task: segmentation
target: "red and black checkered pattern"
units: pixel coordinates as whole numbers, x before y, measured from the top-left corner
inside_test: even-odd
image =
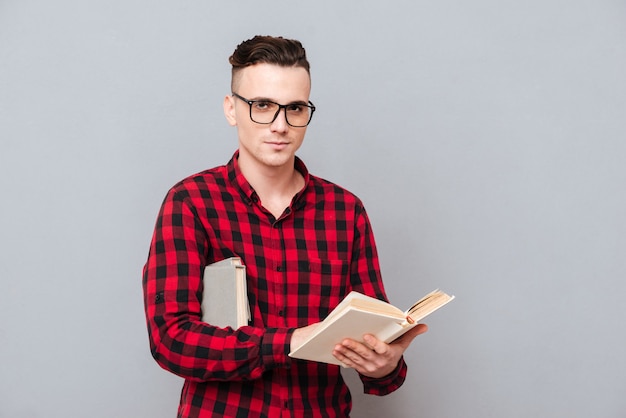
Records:
[[[175,185],[167,195],[159,213],[143,277],[144,300],[152,355],[163,368],[185,378],[178,417],[220,417],[333,416],[347,416],[351,407],[351,397],[337,366],[297,360],[288,357],[291,336],[294,329],[322,320],[352,289],[386,300],[380,274],[377,252],[368,217],[359,198],[336,185],[309,174],[303,163],[297,158],[296,167],[304,176],[306,185],[278,220],[263,208],[256,194],[239,170],[236,153],[228,164],[192,176]],[[205,265],[232,256],[240,256],[246,266],[252,318],[249,324],[236,330],[215,327],[201,322],[202,273]],[[406,375],[406,366],[403,361],[392,375],[383,379],[362,378],[366,392],[381,395],[391,392],[401,385]]]

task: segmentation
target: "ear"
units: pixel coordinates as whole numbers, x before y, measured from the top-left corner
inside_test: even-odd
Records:
[[[227,95],[224,99],[223,107],[225,116],[229,125],[233,126],[237,125],[236,121],[235,100],[233,96]]]

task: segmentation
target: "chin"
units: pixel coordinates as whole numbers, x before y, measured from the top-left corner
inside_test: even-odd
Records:
[[[272,167],[281,167],[287,164],[291,164],[294,158],[293,154],[285,155],[281,155],[267,156],[260,160],[266,165]]]

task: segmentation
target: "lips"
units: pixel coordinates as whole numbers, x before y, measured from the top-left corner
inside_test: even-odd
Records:
[[[265,143],[276,149],[282,149],[286,148],[289,144],[288,142],[267,142]]]

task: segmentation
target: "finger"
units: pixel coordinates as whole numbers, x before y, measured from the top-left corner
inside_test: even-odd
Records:
[[[413,338],[419,335],[426,333],[428,330],[428,326],[425,324],[419,324],[416,326],[407,333],[411,335],[412,335]]]
[[[364,358],[356,352],[349,348],[341,344],[337,344],[333,351],[333,356],[339,360],[344,366],[353,368],[358,369],[360,365],[366,362]]]
[[[363,359],[367,360],[373,357],[374,352],[372,347],[363,343],[361,343],[351,339],[345,339],[340,345],[346,350],[342,352],[354,361],[354,362],[361,363]]]
[[[345,367],[349,367],[354,368],[354,363],[340,351],[336,348],[337,349],[334,349],[332,353],[335,358]]]
[[[367,334],[363,336],[365,342],[372,350],[378,354],[384,355],[388,352],[389,348],[388,344],[383,341],[379,340],[374,336],[370,334]]]
[[[419,335],[426,333],[428,330],[428,326],[425,324],[418,324],[410,330],[395,341],[394,340],[394,344],[400,344],[406,347],[413,341],[413,339]]]

